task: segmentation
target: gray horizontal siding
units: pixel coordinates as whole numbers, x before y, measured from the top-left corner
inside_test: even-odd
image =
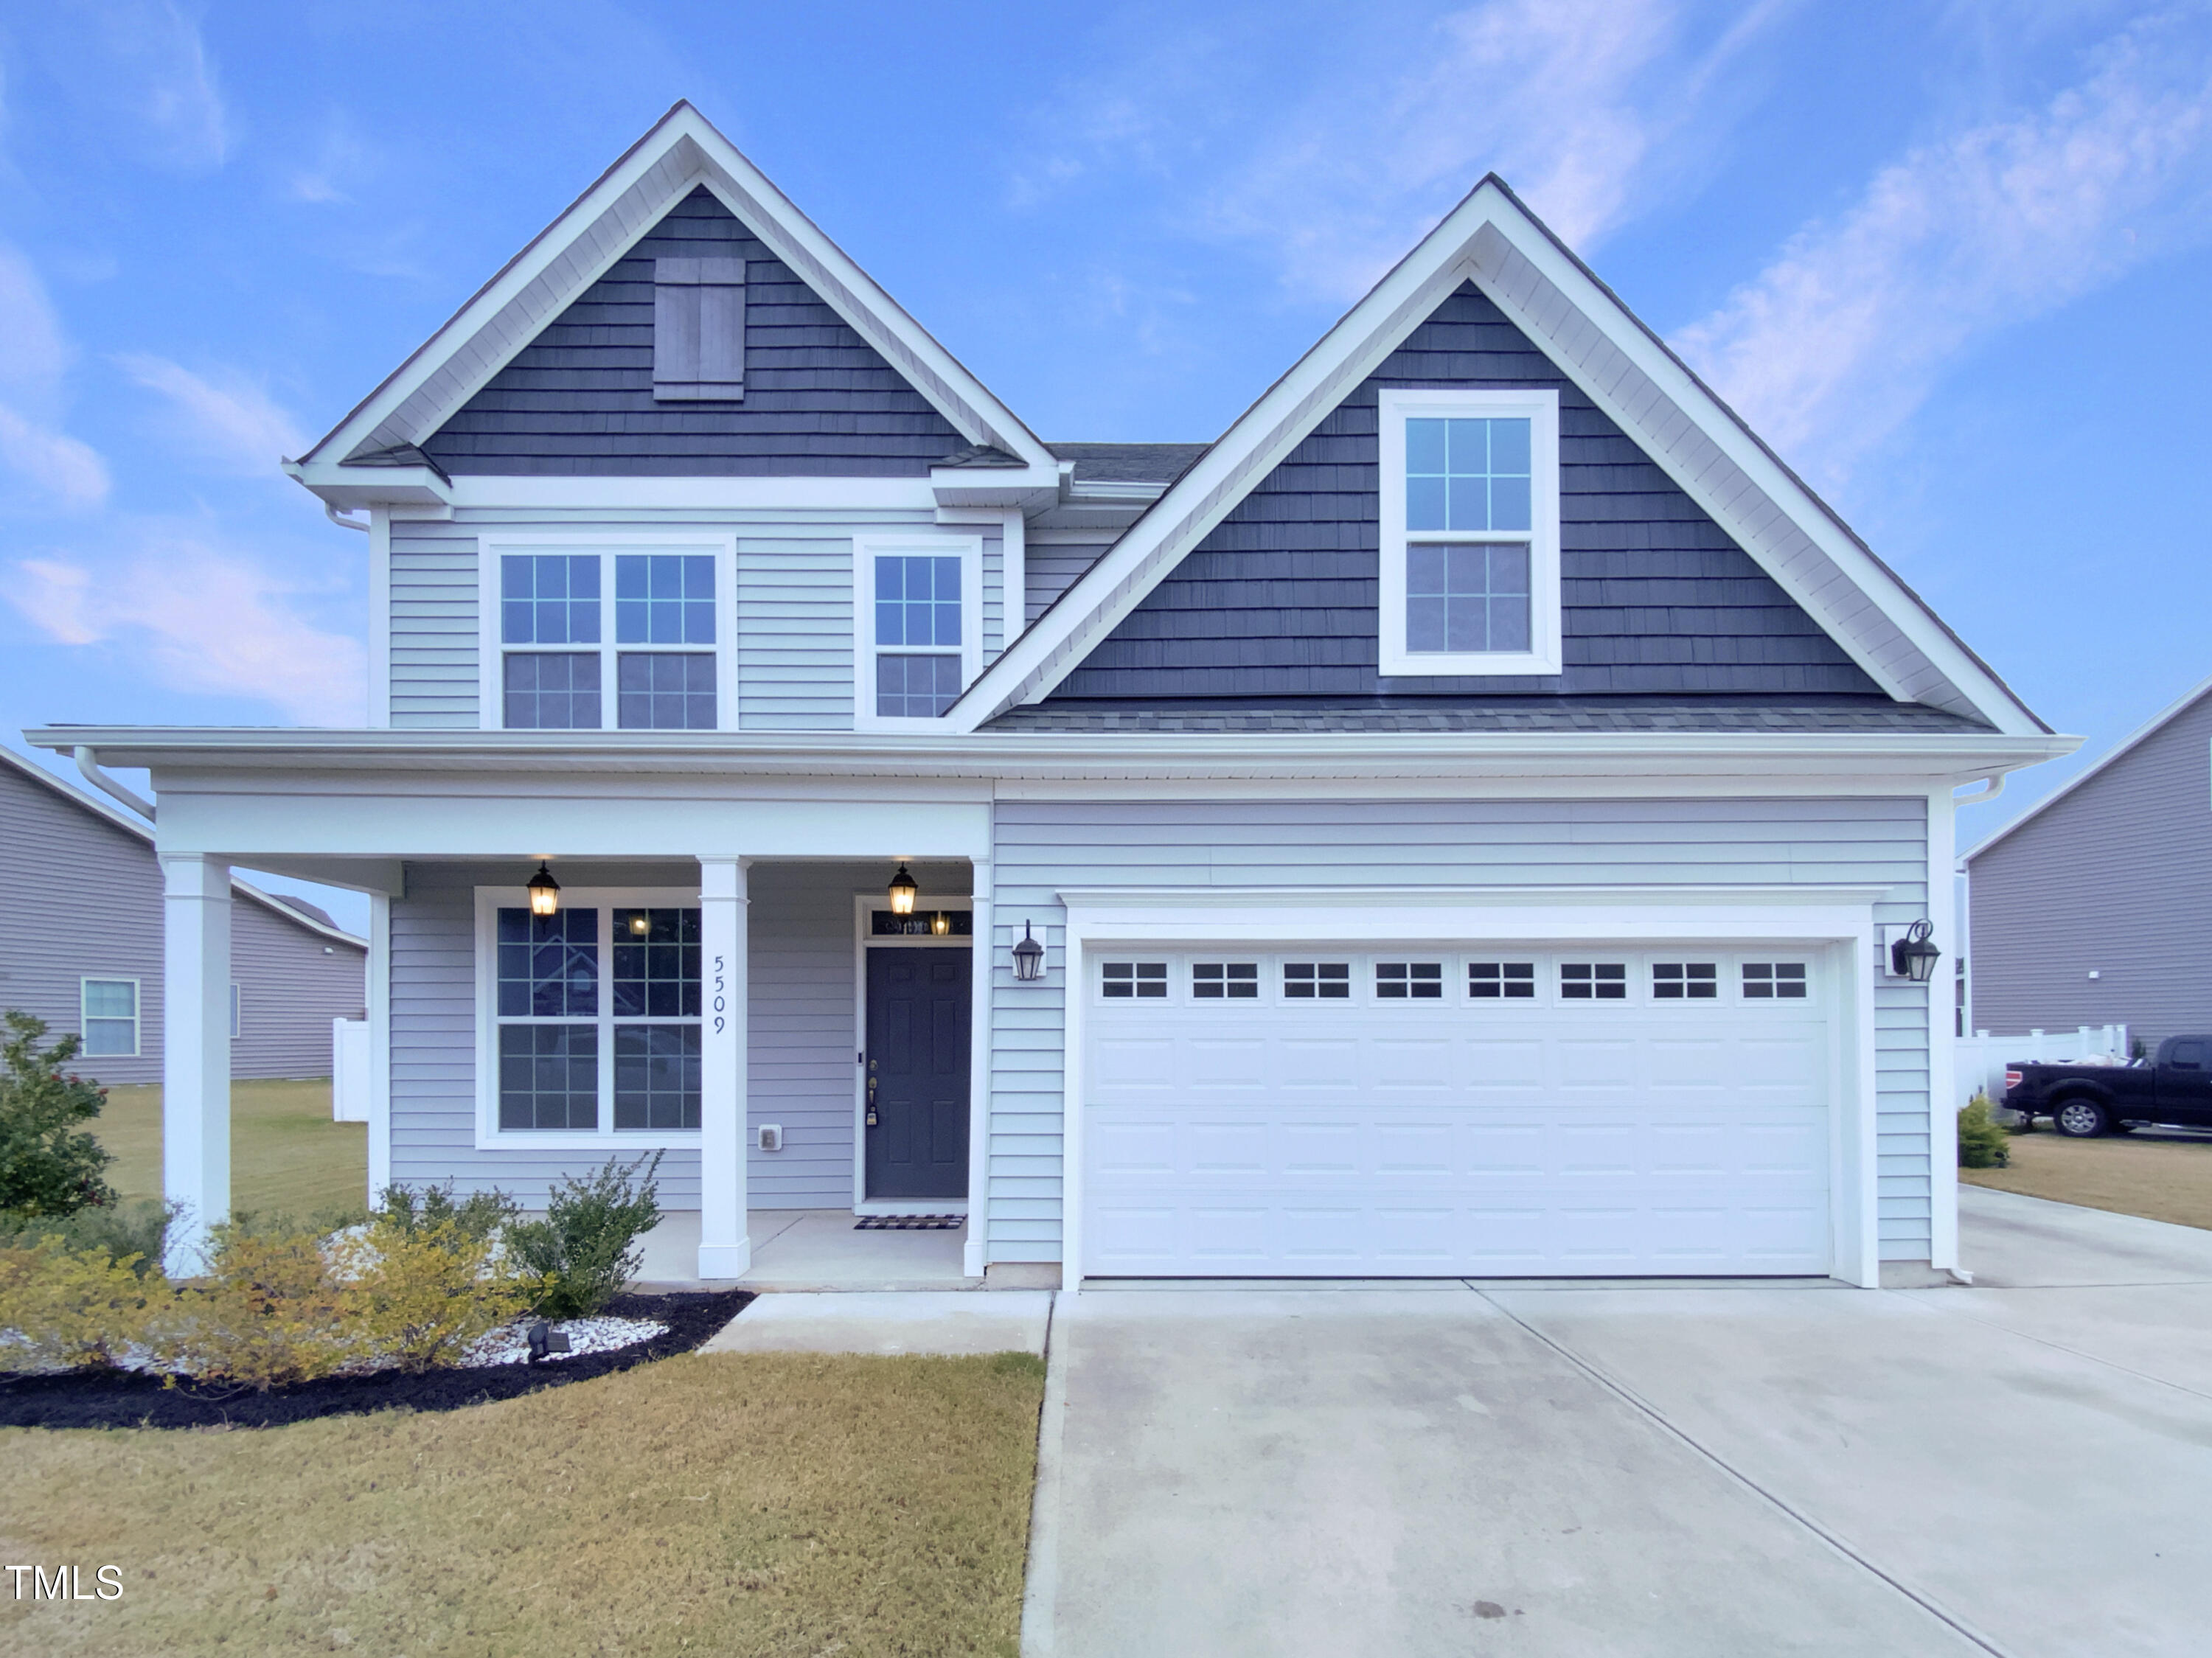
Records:
[[[1106,551],[1106,544],[1033,544],[1025,548],[1026,623],[1035,621]]]
[[[1887,889],[1876,919],[1900,922],[1925,913],[1925,802],[1914,798],[1899,800],[1219,803],[1216,802],[1000,803],[995,810],[994,957],[1003,962],[1026,921],[1048,945],[1047,982],[1016,987],[1002,967],[992,1013],[992,1122],[988,1158],[991,1258],[1006,1261],[1060,1260],[1065,994],[1062,889],[1567,885],[1626,884],[1868,885]],[[1930,1249],[1926,990],[1884,985],[1875,991],[1881,1248],[1884,1259],[1928,1260]]]
[[[805,476],[925,476],[932,462],[963,446],[967,440],[866,342],[702,187],[678,205],[421,446],[452,474]],[[652,394],[654,258],[704,256],[745,261],[744,387],[741,402],[658,404]]]
[[[150,842],[0,763],[0,1010],[21,1010],[46,1021],[52,1035],[82,1035],[81,981],[87,977],[137,979],[140,987],[140,1043],[137,1057],[82,1058],[73,1068],[107,1085],[161,1083],[164,1005],[162,876]],[[365,1011],[365,950],[329,938],[241,895],[232,906],[232,980],[242,988],[241,1034],[232,1048],[232,1075],[238,1078],[329,1076],[331,1067],[331,1019]]]
[[[854,712],[854,548],[851,541],[748,539],[738,544],[737,612],[740,729],[759,731],[851,729]]]
[[[1329,414],[1056,689],[1066,699],[1620,693],[1875,693],[1878,689],[1770,577],[1487,300],[1468,284],[1448,299],[1356,392]],[[1377,391],[1382,387],[1553,387],[1559,392],[1565,672],[1523,679],[1381,677],[1377,670],[1378,510]]]
[[[756,865],[748,882],[749,975],[749,1115],[753,1124],[777,1123],[785,1130],[782,1151],[749,1153],[749,1205],[757,1208],[848,1208],[854,1192],[854,1007],[853,896],[870,874],[851,865]]]
[[[1969,891],[1972,1017],[1976,1028],[2007,1035],[2120,1022],[2151,1047],[2170,1035],[2212,1030],[2212,698],[2206,697],[1972,863]]]
[[[390,525],[390,723],[395,729],[473,728],[477,725],[479,693],[478,528],[464,523],[404,520]]]

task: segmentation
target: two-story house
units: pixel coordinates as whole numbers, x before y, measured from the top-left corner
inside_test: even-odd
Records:
[[[362,730],[46,729],[32,740],[154,773],[168,898],[168,1087],[170,1192],[204,1218],[226,1211],[222,998],[232,860],[372,895],[373,1181],[492,1183],[534,1201],[550,1180],[650,1147],[702,1279],[744,1274],[755,1212],[964,1214],[966,1271],[1014,1278],[1824,1274],[1865,1285],[1956,1259],[1947,1058],[1925,983],[1893,971],[1892,935],[1920,920],[1952,951],[1953,790],[2069,750],[1496,179],[1488,179],[1210,446],[1042,442],[690,106],[678,105],[289,471],[368,536],[373,576],[371,726]]]

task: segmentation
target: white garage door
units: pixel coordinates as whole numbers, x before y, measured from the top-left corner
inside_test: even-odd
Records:
[[[1682,945],[1657,949],[1484,947],[1451,953],[1407,949],[1133,950],[1094,952],[1086,966],[1081,1256],[1089,1276],[1469,1276],[1826,1273],[1831,1267],[1828,1187],[1833,997],[1813,952]]]

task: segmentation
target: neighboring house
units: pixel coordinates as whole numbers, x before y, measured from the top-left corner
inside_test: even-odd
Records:
[[[76,788],[31,762],[0,749],[0,1010],[21,1010],[46,1021],[51,1034],[77,1034],[85,1040],[75,1069],[109,1085],[161,1082],[163,1060],[163,882],[152,828],[138,818]],[[321,910],[301,900],[270,894],[235,877],[230,970],[216,999],[228,1035],[232,1075],[240,1078],[320,1077],[331,1071],[331,1019],[363,1015],[367,941],[338,929]]]
[[[2150,1049],[2168,1035],[2212,1030],[2212,680],[2203,682],[2122,742],[2111,753],[1965,855],[1972,938],[1966,1028],[2012,1035],[2120,1023]]]
[[[368,730],[48,728],[31,740],[154,773],[171,877],[172,1005],[220,994],[226,863],[239,859],[372,894],[373,1181],[497,1185],[534,1204],[554,1178],[659,1148],[662,1199],[707,1278],[744,1272],[755,1210],[964,1213],[967,1270],[1018,1277],[1818,1273],[1864,1284],[1956,1260],[1948,1042],[1931,1040],[1930,987],[1887,973],[1889,934],[1923,918],[1951,953],[1954,788],[2069,750],[1494,179],[1486,180],[1212,445],[1045,444],[686,104],[678,106],[289,471],[336,513],[364,513],[373,580]],[[171,1078],[173,1195],[222,1213],[222,1083],[212,1056]],[[547,859],[556,913],[532,916],[528,884]]]

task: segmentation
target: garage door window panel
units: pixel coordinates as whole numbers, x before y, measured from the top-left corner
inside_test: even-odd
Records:
[[[1742,963],[1742,994],[1746,1000],[1805,1000],[1808,995],[1807,966],[1803,962],[1758,961]]]
[[[1692,962],[1659,962],[1652,963],[1652,996],[1656,1001],[1716,1000],[1718,996],[1718,963]]]
[[[1570,1001],[1625,1001],[1627,998],[1627,969],[1625,963],[1562,962],[1559,971],[1561,999]]]
[[[1476,961],[1468,965],[1468,992],[1470,998],[1480,1000],[1534,1000],[1536,996],[1536,963],[1532,961],[1510,962]]]
[[[1283,994],[1287,1000],[1349,1000],[1351,993],[1350,963],[1346,962],[1286,962],[1283,969]]]
[[[1376,964],[1375,992],[1380,1000],[1441,1000],[1443,993],[1443,963],[1435,962],[1380,962]]]
[[[1102,966],[1102,994],[1109,999],[1165,999],[1167,996],[1167,964],[1164,962],[1105,962]]]
[[[1192,964],[1192,995],[1198,1000],[1256,1000],[1259,993],[1259,964],[1255,962],[1208,963],[1201,962]]]

